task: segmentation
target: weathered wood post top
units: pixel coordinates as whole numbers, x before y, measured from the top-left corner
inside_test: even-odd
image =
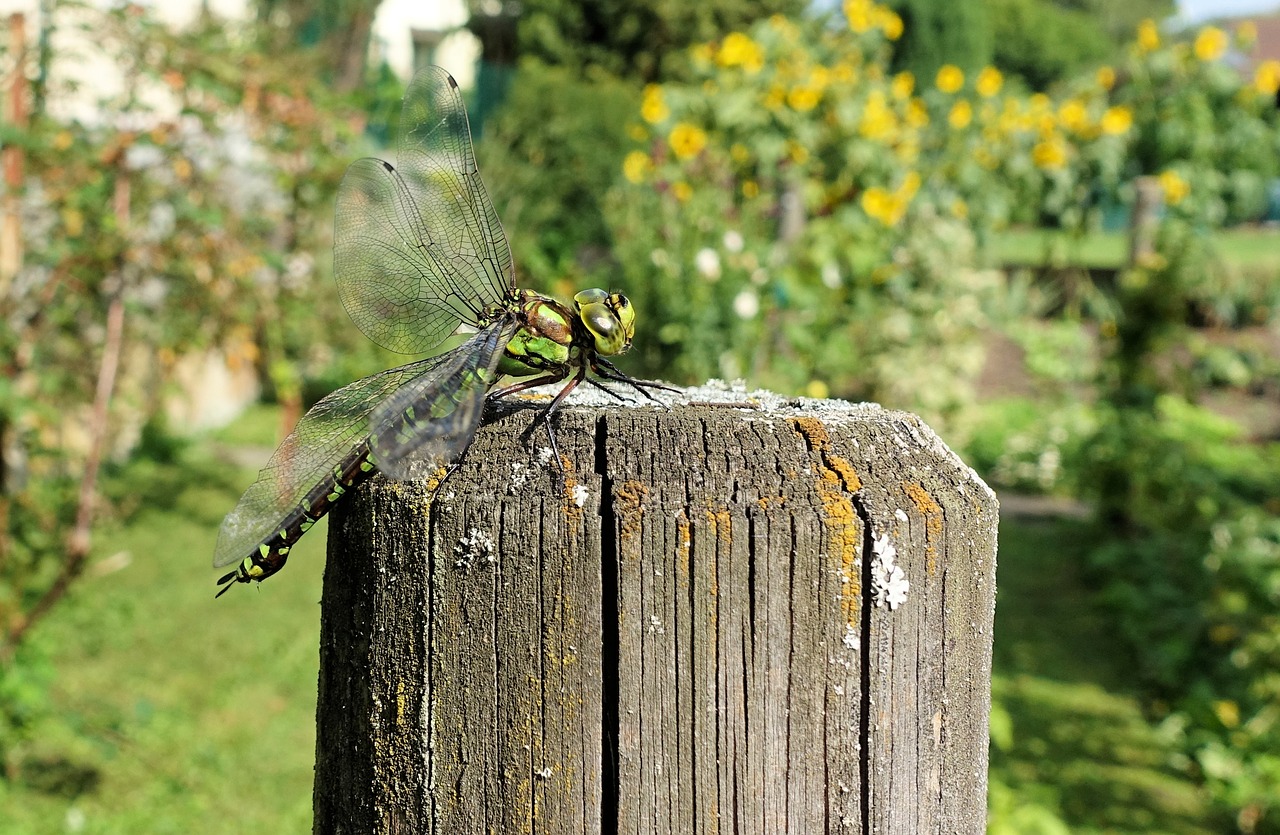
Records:
[[[985,827],[988,723],[998,513],[994,493],[916,417],[875,406],[779,397],[710,385],[654,406],[575,397],[555,421],[565,474],[557,474],[542,430],[520,439],[535,412],[519,403],[488,420],[456,472],[443,483],[373,480],[332,518],[324,586],[315,804],[317,833],[463,833],[981,833]]]

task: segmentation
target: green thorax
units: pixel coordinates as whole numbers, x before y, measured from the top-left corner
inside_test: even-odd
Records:
[[[507,346],[497,368],[501,374],[520,377],[549,373],[560,373],[588,362],[596,355],[609,356],[621,353],[629,348],[634,331],[634,310],[624,295],[591,288],[578,293],[571,308],[555,299],[527,290],[520,290],[515,301],[521,326]]]

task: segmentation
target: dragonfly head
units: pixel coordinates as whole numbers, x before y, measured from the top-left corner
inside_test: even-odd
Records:
[[[600,289],[589,289],[577,293],[574,298],[575,309],[584,326],[592,336],[596,352],[606,357],[624,352],[630,347],[634,333],[635,312],[626,296],[618,293],[608,293]]]

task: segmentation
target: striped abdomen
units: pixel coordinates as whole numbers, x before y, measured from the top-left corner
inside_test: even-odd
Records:
[[[327,477],[317,483],[283,519],[275,533],[266,539],[231,572],[219,579],[219,584],[227,584],[216,596],[221,596],[235,582],[261,581],[280,570],[284,565],[293,546],[313,525],[329,512],[333,505],[346,493],[370,478],[377,471],[370,459],[368,441],[362,441],[335,466]]]

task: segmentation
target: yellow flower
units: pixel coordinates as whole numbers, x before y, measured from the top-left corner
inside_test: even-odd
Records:
[[[805,392],[808,397],[816,399],[825,399],[829,396],[830,392],[828,385],[823,380],[813,379],[806,385]]]
[[[741,189],[744,197],[750,199],[755,198],[759,193],[759,186],[754,180],[748,180],[743,182]]]
[[[742,33],[735,32],[726,36],[716,56],[716,62],[723,67],[741,66],[749,72],[757,72],[763,67],[764,57],[762,48],[748,36]]]
[[[975,86],[978,93],[982,96],[988,98],[993,97],[998,94],[1003,84],[1003,77],[1000,71],[993,67],[987,66],[978,75]]]
[[[692,189],[690,185],[683,181],[677,181],[672,186],[672,192],[678,201],[683,203],[688,201],[692,195]]]
[[[920,174],[916,171],[912,170],[907,172],[900,187],[897,192],[897,196],[908,202],[912,198],[918,193],[922,181]]]
[[[72,208],[63,208],[61,212],[64,229],[69,237],[78,237],[83,233],[85,219],[83,214],[79,210]]]
[[[61,130],[55,136],[52,144],[55,150],[60,151],[64,151],[70,148],[74,142],[73,134],[69,131],[65,130]]]
[[[787,101],[790,107],[798,112],[805,112],[813,109],[817,106],[821,95],[819,90],[810,86],[799,86],[791,90],[787,97]]]
[[[1238,44],[1244,48],[1251,48],[1256,44],[1257,38],[1257,26],[1252,20],[1246,20],[1238,25],[1235,31],[1235,37]]]
[[[786,144],[789,158],[798,164],[804,164],[809,158],[809,150],[799,143],[793,140],[788,140]]]
[[[1103,133],[1111,135],[1120,135],[1128,132],[1132,126],[1133,119],[1131,110],[1124,106],[1112,106],[1104,113],[1100,121],[1100,126]]]
[[[673,151],[678,158],[684,160],[697,156],[706,147],[707,135],[702,129],[688,123],[682,122],[676,125],[669,134],[668,140]]]
[[[950,211],[954,218],[965,220],[969,217],[969,209],[967,203],[961,198],[957,197],[951,202]]]
[[[877,6],[876,11],[877,22],[888,40],[895,41],[899,39],[903,33],[904,27],[902,19],[895,11],[884,6]]]
[[[831,71],[831,76],[834,81],[841,84],[850,84],[857,80],[857,70],[853,65],[847,62],[841,62],[834,65]]]
[[[929,119],[928,112],[921,99],[917,98],[912,98],[907,104],[904,119],[905,123],[912,128],[919,129],[925,127],[929,124]]]
[[[873,15],[875,4],[869,0],[844,0],[843,9],[851,31],[857,34],[862,34],[870,30],[874,24]]]
[[[1240,719],[1240,713],[1238,704],[1234,701],[1228,700],[1217,700],[1213,702],[1213,711],[1223,726],[1229,728],[1234,728],[1238,726]]]
[[[1145,53],[1153,51],[1159,47],[1160,43],[1160,36],[1156,23],[1150,19],[1145,19],[1139,25],[1137,32],[1137,42],[1139,51]]]
[[[1054,170],[1063,168],[1067,161],[1067,149],[1065,144],[1059,137],[1049,137],[1037,143],[1032,150],[1032,159],[1037,167],[1047,170]]]
[[[632,151],[625,157],[623,165],[623,173],[627,180],[634,184],[641,184],[652,169],[652,161],[648,155],[640,151]]]
[[[1259,93],[1268,96],[1274,96],[1280,88],[1280,60],[1271,59],[1261,62],[1256,69],[1254,79],[1254,86]]]
[[[1058,119],[1065,128],[1076,133],[1082,133],[1088,126],[1088,114],[1084,103],[1078,99],[1073,98],[1063,103],[1058,110]]]
[[[904,165],[911,165],[915,163],[919,156],[919,141],[912,139],[902,141],[898,143],[894,150],[895,157]]]
[[[735,162],[744,163],[750,158],[750,152],[745,146],[740,143],[734,143],[730,148],[730,156]]]
[[[867,139],[880,140],[887,138],[896,129],[896,116],[889,106],[882,91],[876,90],[868,96],[858,128],[860,135]]]
[[[1217,27],[1207,26],[1199,32],[1194,42],[1193,51],[1198,59],[1205,62],[1217,60],[1224,54],[1228,45],[1228,38],[1225,32]]]
[[[775,111],[780,110],[786,100],[786,90],[780,85],[774,84],[766,95],[764,102],[765,108],[771,111]]]
[[[1116,79],[1116,74],[1114,69],[1109,66],[1103,66],[1097,70],[1095,78],[1099,86],[1104,90],[1109,91],[1114,87]]]
[[[1052,103],[1051,99],[1046,95],[1042,93],[1035,93],[1029,97],[1027,101],[1029,113],[1041,114],[1047,112],[1051,109]]]
[[[880,187],[872,187],[865,190],[861,196],[860,203],[865,213],[870,217],[879,221],[886,226],[893,226],[896,212],[896,198],[888,191]]]
[[[894,75],[891,85],[892,94],[895,98],[904,99],[910,97],[914,89],[915,82],[914,75],[908,71],[904,71]]]
[[[1171,169],[1166,169],[1158,177],[1166,202],[1170,205],[1178,205],[1190,194],[1190,184],[1175,171]]]
[[[1043,139],[1052,136],[1055,132],[1057,128],[1057,123],[1056,116],[1052,113],[1045,113],[1040,116],[1037,121],[1037,132]]]
[[[193,173],[193,167],[190,161],[182,157],[176,157],[172,164],[172,168],[178,179],[184,181],[191,177]]]
[[[964,84],[964,73],[960,68],[954,65],[948,64],[940,68],[935,79],[935,87],[945,93],[952,94],[960,90]]]
[[[954,129],[961,130],[968,126],[972,120],[972,106],[968,100],[959,100],[954,104],[949,113],[948,118],[949,125]]]
[[[651,84],[646,86],[641,107],[641,116],[647,123],[656,124],[664,121],[671,115],[664,100],[661,86]]]

